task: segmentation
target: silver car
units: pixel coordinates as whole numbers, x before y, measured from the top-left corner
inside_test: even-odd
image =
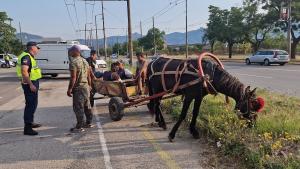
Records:
[[[262,65],[267,65],[265,66],[272,64],[279,64],[283,66],[284,65],[290,61],[289,56],[289,55],[286,51],[282,50],[259,50],[261,51],[257,51],[254,55],[250,56],[245,59],[246,64],[249,65],[253,63],[258,63]]]

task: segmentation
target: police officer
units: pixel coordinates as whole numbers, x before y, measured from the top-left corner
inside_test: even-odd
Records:
[[[10,65],[10,57],[7,53],[4,58],[6,65],[7,69],[8,68],[12,67]]]
[[[17,76],[20,78],[25,97],[24,121],[25,125],[24,130],[24,135],[36,135],[39,133],[32,129],[32,128],[36,128],[41,127],[41,124],[35,123],[34,122],[34,114],[36,110],[38,103],[39,80],[42,76],[41,71],[36,62],[35,58],[38,52],[39,48],[36,42],[28,42],[26,47],[28,48],[22,53],[22,54],[18,56],[17,67]]]
[[[81,52],[80,46],[76,45],[75,45],[70,48],[68,52],[71,57],[70,62],[70,80],[68,89],[67,94],[69,97],[73,97],[73,109],[75,113],[77,121],[77,123],[75,127],[70,129],[71,132],[76,132],[76,133],[84,131],[83,127],[84,128],[89,128],[93,127],[92,122],[93,115],[91,111],[90,100],[89,101],[90,93],[90,84],[91,86],[90,70],[89,65],[85,59],[80,56],[80,50]],[[84,114],[86,118],[86,121],[84,121]]]

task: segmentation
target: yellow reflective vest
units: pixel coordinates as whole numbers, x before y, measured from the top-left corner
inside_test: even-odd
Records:
[[[30,78],[31,81],[35,81],[41,78],[42,78],[41,70],[38,66],[35,59],[29,54],[31,53],[23,52],[22,54],[18,56],[18,59],[16,67],[17,71],[17,75],[21,80],[22,78],[21,61],[24,56],[29,56],[30,58],[31,63]]]

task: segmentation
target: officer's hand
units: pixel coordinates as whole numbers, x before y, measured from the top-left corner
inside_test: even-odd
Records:
[[[67,95],[70,97],[72,97],[72,90],[69,89],[67,92]]]
[[[38,90],[37,89],[33,84],[29,86],[31,87],[30,88],[31,92],[35,92],[34,93]]]

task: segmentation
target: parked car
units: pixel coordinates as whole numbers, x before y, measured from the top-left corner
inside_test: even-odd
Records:
[[[283,66],[284,65],[290,61],[289,56],[289,55],[286,51],[282,50],[278,50],[276,49],[274,50],[262,50],[258,51],[253,55],[250,56],[245,59],[246,64],[249,65],[253,63],[258,63],[262,65],[267,65],[265,66],[272,64],[279,64]]]
[[[4,60],[0,60],[0,67],[3,68],[7,68],[6,62]],[[15,65],[11,60],[10,63],[10,67],[14,67]]]
[[[112,54],[111,57],[111,59],[118,59],[118,55],[116,54]]]
[[[105,60],[101,59],[97,59],[96,62],[96,63],[98,66],[98,68],[106,68],[107,66],[107,64]]]

